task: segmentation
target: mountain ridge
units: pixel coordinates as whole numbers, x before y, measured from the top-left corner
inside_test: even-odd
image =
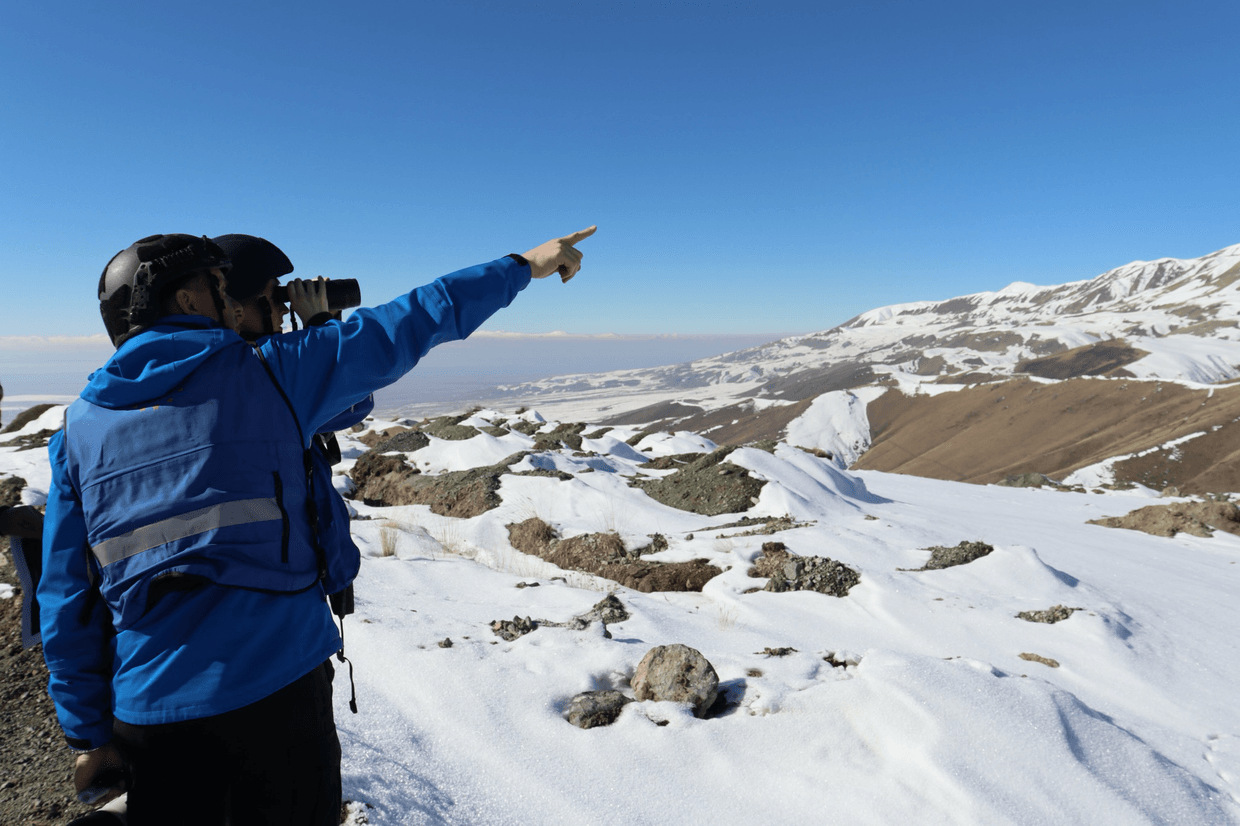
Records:
[[[1014,282],[1002,288],[939,301],[910,302],[875,308],[832,328],[682,364],[590,374],[576,374],[506,386],[489,403],[502,402],[579,411],[582,417],[611,424],[640,424],[655,430],[695,430],[724,445],[787,437],[790,427],[815,443],[805,445],[838,453],[841,463],[904,472],[929,473],[924,462],[896,462],[894,450],[861,458],[879,442],[880,430],[922,434],[905,452],[934,451],[947,442],[948,423],[912,428],[884,415],[871,422],[867,410],[891,392],[915,400],[908,405],[885,404],[911,420],[936,416],[959,405],[930,399],[984,385],[1088,379],[1100,382],[1141,382],[1127,397],[1117,386],[1096,388],[1129,418],[1140,418],[1141,399],[1159,391],[1158,383],[1173,383],[1188,390],[1216,390],[1240,377],[1240,249],[1239,243],[1198,258],[1130,262],[1089,279],[1050,287]],[[1040,453],[1026,435],[1019,444],[1007,444],[988,431],[985,440],[995,458],[963,475],[974,481],[996,481],[1001,470],[1026,463],[1029,471],[1071,474],[1087,466]],[[1146,428],[1136,440],[1112,425],[1113,443],[1085,452],[1092,463],[1154,448],[1186,433],[1168,421],[1166,428]],[[816,406],[821,408],[835,394],[834,407],[849,406],[859,435],[810,434],[803,421]],[[1203,433],[1226,425],[1230,402],[1207,406],[1218,419],[1192,417]],[[1057,414],[1051,403],[1024,411],[1041,429],[1054,430]],[[1240,490],[1240,478],[1199,469],[1192,476]],[[866,405],[849,404],[860,392]],[[1157,478],[1182,481],[1173,472]]]

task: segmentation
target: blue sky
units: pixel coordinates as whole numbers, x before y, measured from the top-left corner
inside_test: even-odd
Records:
[[[102,332],[93,288],[112,253],[151,232],[252,233],[271,238],[291,256],[299,274],[359,278],[367,303],[381,301],[442,274],[597,222],[581,276],[568,285],[540,282],[487,325],[490,330],[643,333],[791,333],[825,329],[873,306],[998,289],[1013,280],[1051,284],[1086,278],[1139,258],[1196,257],[1240,241],[1234,186],[1240,178],[1240,74],[1234,54],[1240,4],[1228,2],[762,2],[403,2],[321,3],[48,2],[6,4],[0,42],[0,335],[82,335]]]

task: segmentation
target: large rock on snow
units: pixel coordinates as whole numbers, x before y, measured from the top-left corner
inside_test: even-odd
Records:
[[[691,704],[695,716],[703,718],[717,699],[719,680],[716,671],[706,658],[698,651],[682,644],[655,647],[647,653],[638,666],[631,682],[635,697],[639,700],[686,702]]]

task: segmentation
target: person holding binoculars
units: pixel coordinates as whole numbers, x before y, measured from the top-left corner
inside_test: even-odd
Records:
[[[591,228],[445,276],[382,305],[355,310],[349,318],[278,335],[270,312],[271,333],[248,343],[237,331],[246,323],[246,305],[229,294],[230,258],[221,245],[202,235],[149,235],[112,257],[98,281],[101,316],[117,351],[66,411],[65,426],[48,442],[52,471],[44,528],[43,573],[38,592],[50,694],[76,761],[75,788],[86,791],[119,765],[124,772],[129,824],[338,823],[340,802],[340,749],[332,710],[330,657],[342,644],[325,597],[346,586],[352,575],[329,559],[316,503],[312,439],[341,413],[407,373],[436,344],[465,338],[535,280],[558,272],[564,282],[579,272],[582,256],[576,245],[594,233]]]

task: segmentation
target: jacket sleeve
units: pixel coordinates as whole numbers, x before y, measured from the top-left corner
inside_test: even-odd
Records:
[[[364,399],[341,412],[320,428],[317,433],[328,433],[346,429],[363,421],[375,408],[373,395],[369,395]]]
[[[69,744],[78,749],[96,748],[112,740],[112,630],[102,599],[98,599],[89,570],[91,559],[82,506],[68,479],[63,430],[49,440],[52,477],[48,495],[44,525],[43,572],[37,591],[40,605],[43,652],[50,674],[48,689]]]
[[[268,338],[260,347],[297,412],[305,438],[322,430],[340,411],[361,401],[368,395],[404,376],[435,345],[468,337],[494,313],[510,304],[531,279],[530,267],[507,257],[448,274],[386,304],[357,310],[344,322],[335,321],[289,334]]]

